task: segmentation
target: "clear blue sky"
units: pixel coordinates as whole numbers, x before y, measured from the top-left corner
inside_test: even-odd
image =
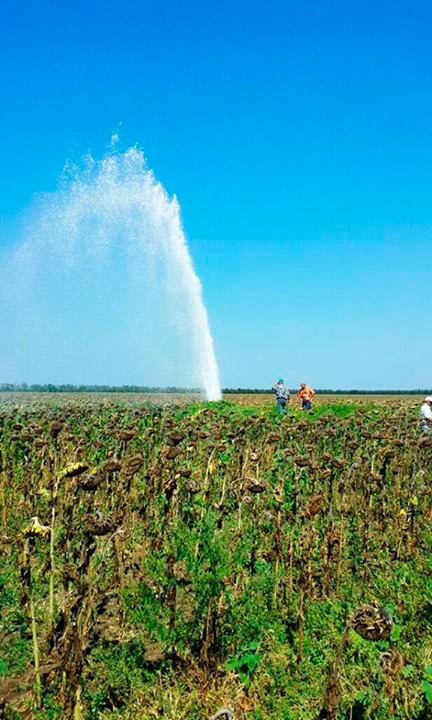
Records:
[[[224,386],[266,386],[282,374],[291,386],[303,380],[320,387],[408,388],[432,386],[431,288],[432,232],[432,9],[429,2],[295,2],[143,0],[54,2],[3,0],[0,11],[0,241],[3,246],[13,243],[13,220],[37,192],[53,190],[67,158],[76,160],[89,150],[100,157],[120,122],[124,145],[139,144],[168,192],[178,196],[195,265],[202,280]]]

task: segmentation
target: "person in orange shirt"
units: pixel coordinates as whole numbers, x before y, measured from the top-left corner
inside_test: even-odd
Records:
[[[298,393],[298,397],[301,402],[302,409],[309,411],[312,409],[312,398],[316,392],[312,388],[306,385],[306,383],[301,383],[300,389]]]

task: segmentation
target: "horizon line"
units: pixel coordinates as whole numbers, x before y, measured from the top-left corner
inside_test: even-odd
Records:
[[[148,386],[132,384],[124,385],[94,384],[84,384],[76,385],[72,383],[62,383],[58,384],[48,383],[0,383],[0,392],[36,392],[49,393],[86,392],[90,393],[105,392],[147,393],[152,394],[162,393],[171,394],[203,394],[203,388],[189,388],[173,386]],[[372,389],[358,388],[345,389],[341,388],[319,388],[315,390],[316,394],[357,394],[362,395],[407,394],[407,395],[432,394],[432,389],[424,388],[402,389],[394,388],[388,389],[376,388]],[[222,394],[272,394],[271,388],[248,387],[242,388],[226,387],[221,389]],[[295,393],[298,388],[289,388],[290,393]]]

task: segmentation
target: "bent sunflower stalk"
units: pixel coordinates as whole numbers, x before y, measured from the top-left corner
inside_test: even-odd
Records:
[[[42,686],[40,664],[40,657],[35,606],[33,595],[32,582],[31,557],[31,553],[34,543],[34,538],[38,536],[42,537],[46,537],[50,530],[48,526],[41,525],[38,518],[34,517],[29,524],[23,531],[24,540],[22,570],[22,578],[27,588],[32,636],[33,657],[35,672],[35,687],[36,705],[39,709],[42,705]]]
[[[54,627],[55,604],[55,525],[57,505],[57,501],[59,492],[60,482],[69,478],[72,478],[82,474],[88,469],[88,465],[80,462],[75,462],[62,469],[56,476],[53,489],[52,496],[50,535],[50,545],[49,549],[50,561],[49,588],[49,617],[50,629]]]

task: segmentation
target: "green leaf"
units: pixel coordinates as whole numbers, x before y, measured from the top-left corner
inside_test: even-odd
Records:
[[[238,667],[238,659],[235,657],[230,659],[226,662],[226,666],[227,670],[233,672],[237,671]]]
[[[394,624],[392,629],[390,637],[391,641],[396,642],[399,640],[402,632],[402,625],[398,624]]]
[[[431,683],[427,680],[423,680],[421,686],[422,691],[428,703],[432,704],[432,683]]]
[[[243,657],[243,665],[247,666],[249,672],[253,672],[259,663],[260,657],[259,655],[252,653],[246,653]]]
[[[401,673],[402,677],[407,678],[411,678],[415,677],[416,673],[416,671],[415,667],[411,664],[408,664],[401,669]]]
[[[246,650],[255,651],[259,649],[260,643],[256,641],[252,641],[254,642],[249,643],[248,648],[247,646]]]
[[[250,677],[247,673],[240,671],[239,670],[239,675],[241,682],[246,686],[244,687],[249,687],[250,683]]]

